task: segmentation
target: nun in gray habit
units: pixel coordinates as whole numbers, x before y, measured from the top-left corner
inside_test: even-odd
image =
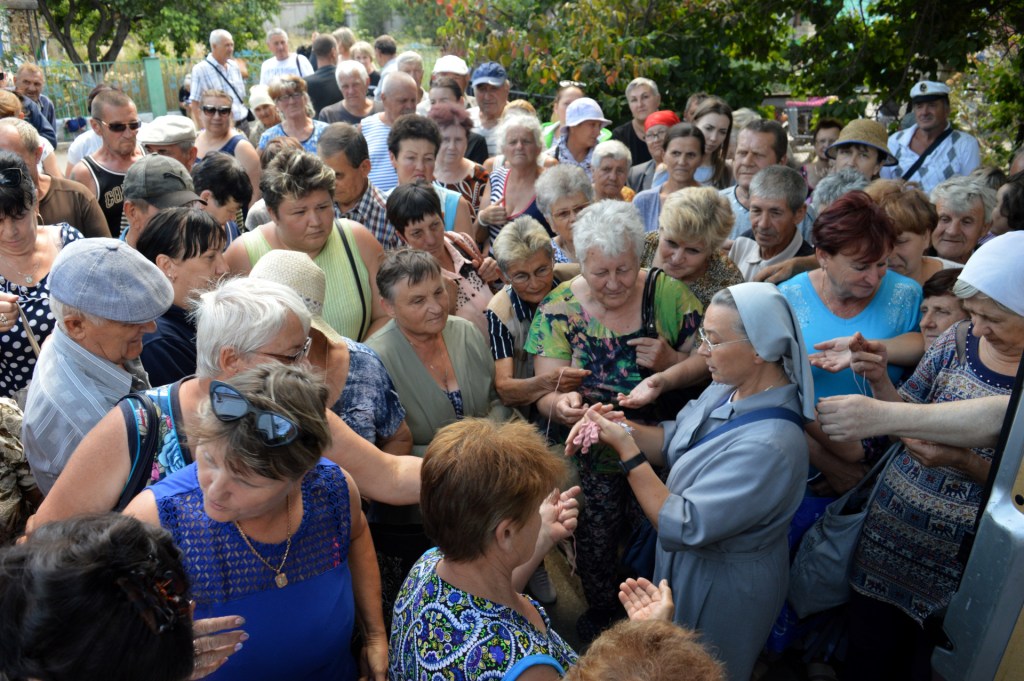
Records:
[[[590,409],[570,437],[566,452],[574,452],[573,438],[600,430],[600,440],[616,448],[625,474],[644,512],[658,530],[655,580],[668,579],[675,596],[675,623],[696,629],[726,666],[730,680],[748,681],[759,653],[784,602],[787,590],[789,569],[787,534],[790,522],[803,497],[809,462],[802,423],[814,419],[813,388],[801,331],[788,302],[771,283],[743,283],[718,292],[711,301],[704,318],[699,352],[708,364],[714,382],[672,420],[653,427],[604,419],[598,406]],[[663,484],[650,464],[670,467],[667,482]]]

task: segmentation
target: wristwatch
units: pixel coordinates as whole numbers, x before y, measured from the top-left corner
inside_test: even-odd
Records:
[[[625,475],[628,476],[632,470],[643,464],[649,462],[643,452],[639,452],[638,454],[626,461],[619,461],[619,465]]]

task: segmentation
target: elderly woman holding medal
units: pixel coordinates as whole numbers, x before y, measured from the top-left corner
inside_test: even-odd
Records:
[[[350,649],[357,614],[366,640],[363,650],[371,679],[384,681],[388,657],[375,555],[355,482],[339,466],[321,457],[332,441],[325,413],[328,390],[324,382],[301,367],[267,363],[237,375],[228,382],[211,381],[208,400],[187,430],[197,461],[142,492],[124,512],[169,530],[177,545],[188,547],[185,558],[197,616],[241,615],[253,645],[243,647],[211,679],[308,679],[348,681],[360,676]]]
[[[726,288],[715,295],[704,316],[699,353],[708,365],[713,382],[698,399],[688,404],[674,420],[652,426],[605,418],[606,405],[593,405],[571,431],[566,449],[568,455],[598,440],[614,449],[633,492],[657,534],[655,581],[666,578],[677,597],[674,622],[697,629],[726,665],[729,679],[747,681],[784,600],[788,586],[789,556],[787,537],[790,521],[803,496],[808,459],[803,423],[814,418],[812,379],[800,328],[791,307],[772,284],[746,283]],[[667,481],[663,483],[653,466],[669,466]]]

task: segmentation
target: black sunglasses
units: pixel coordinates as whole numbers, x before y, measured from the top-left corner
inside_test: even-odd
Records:
[[[7,187],[17,187],[21,185],[24,180],[24,173],[20,168],[14,167],[4,169],[0,170],[0,186]]]
[[[142,121],[137,120],[127,123],[120,122],[111,124],[96,118],[101,124],[108,126],[107,127],[109,130],[115,133],[123,133],[126,129],[137,130],[142,127]]]
[[[232,106],[227,106],[217,107],[209,105],[204,105],[200,108],[203,112],[209,115],[217,115],[226,116],[232,113]]]
[[[211,408],[215,416],[220,420],[226,422],[236,421],[250,414],[254,414],[257,431],[265,445],[271,447],[287,446],[298,437],[299,431],[298,426],[290,419],[274,412],[256,409],[237,389],[226,383],[216,380],[211,382],[210,391]]]

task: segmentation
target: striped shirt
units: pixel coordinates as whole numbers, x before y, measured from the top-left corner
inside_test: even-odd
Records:
[[[41,491],[47,494],[70,457],[85,436],[116,404],[121,397],[134,390],[149,388],[148,379],[138,359],[128,362],[126,369],[90,352],[70,338],[58,327],[54,329],[41,351],[29,390],[22,428],[22,439],[26,456]]]
[[[369,179],[380,192],[388,192],[398,184],[397,173],[391,162],[387,144],[387,140],[391,127],[383,123],[381,119],[382,114],[374,114],[363,119],[361,125],[361,131],[367,143],[371,165]]]

